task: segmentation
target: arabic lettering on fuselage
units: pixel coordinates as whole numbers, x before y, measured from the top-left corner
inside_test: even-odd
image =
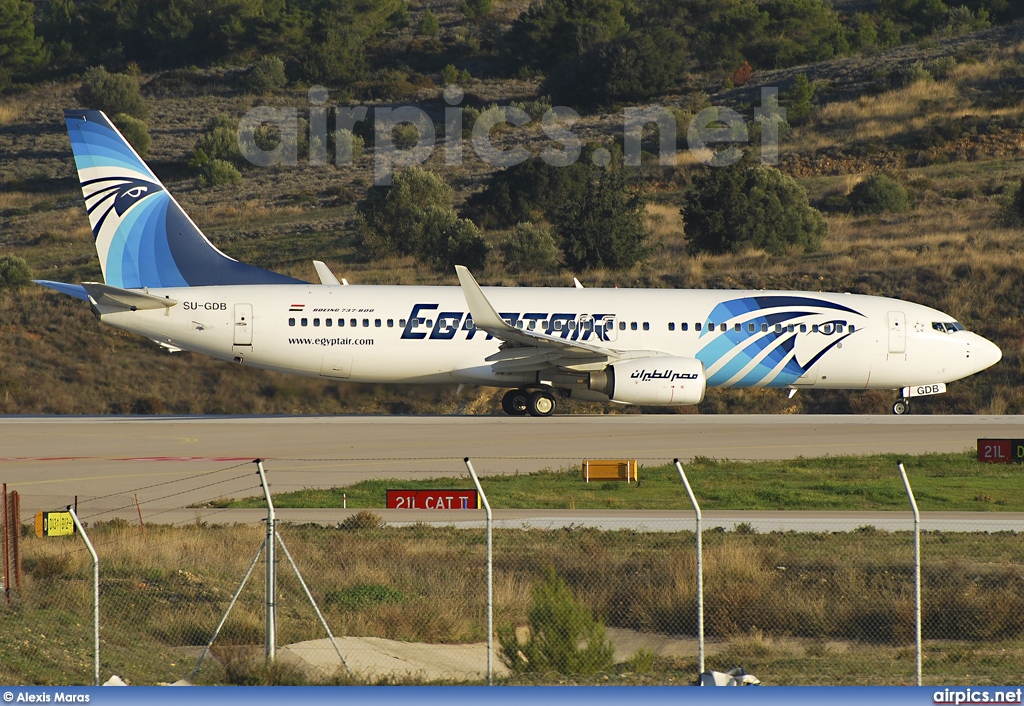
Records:
[[[644,369],[635,371],[631,374],[631,378],[639,378],[640,381],[645,382],[652,380],[665,380],[670,382],[678,380],[696,380],[699,376],[694,373],[682,373],[676,372],[670,369],[660,372],[656,370],[650,372]]]

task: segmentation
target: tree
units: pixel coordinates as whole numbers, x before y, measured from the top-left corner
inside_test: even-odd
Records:
[[[632,190],[627,185],[624,170],[620,167],[610,167],[597,177],[589,180],[581,197],[558,207],[552,217],[553,229],[561,241],[566,265],[573,269],[604,267],[626,270],[636,264],[643,255],[646,236],[643,220],[644,199],[640,193]]]
[[[727,167],[709,167],[695,177],[692,184],[684,194],[682,210],[688,246],[693,252],[726,253],[752,248],[762,249],[774,254],[781,254],[792,247],[810,251],[818,250],[827,232],[827,223],[818,211],[809,206],[806,192],[794,179],[771,167],[753,162],[749,153],[737,163]]]
[[[102,65],[88,69],[83,76],[79,98],[86,107],[103,111],[109,115],[124,114],[144,121],[148,116],[148,109],[139,91],[138,79],[130,74],[118,73],[109,73]]]
[[[428,263],[438,271],[452,271],[455,265],[460,264],[473,269],[481,269],[485,266],[489,248],[475,224],[471,220],[459,218],[453,209],[440,206],[431,206],[424,212],[421,230],[416,247],[416,254],[419,259]]]
[[[855,185],[848,196],[848,202],[852,211],[858,215],[869,214],[878,214],[884,212],[901,212],[910,209],[910,199],[906,190],[899,182],[884,174],[872,174],[862,181]]]
[[[792,125],[804,124],[810,118],[813,108],[812,100],[815,92],[815,87],[803,72],[795,76],[792,86],[784,92],[782,101],[787,110],[786,115],[787,121]]]
[[[655,28],[649,31],[631,31],[594,47],[577,59],[567,61],[552,73],[543,90],[550,93],[555,102],[585,107],[597,107],[622,102],[637,102],[677,90],[686,74],[686,59],[685,46],[681,37],[670,30]]]
[[[566,167],[553,166],[536,157],[504,170],[493,172],[485,189],[471,197],[467,205],[468,212],[475,222],[485,228],[508,228],[519,222],[530,222],[550,217],[559,205],[581,198],[592,170],[585,157]]]
[[[525,222],[516,225],[510,234],[499,245],[506,270],[511,273],[551,272],[557,267],[559,251],[554,237],[548,229]]]
[[[564,581],[550,567],[545,569],[543,579],[532,589],[533,605],[528,615],[529,637],[526,644],[520,644],[511,625],[498,630],[502,661],[514,672],[555,673],[566,675],[592,675],[610,670],[613,662],[614,648],[606,636],[604,625],[595,619],[590,609],[578,601]]]
[[[430,208],[451,211],[454,198],[454,191],[441,177],[432,172],[417,167],[413,167],[395,175],[392,185],[386,187],[380,186],[372,188],[358,207],[363,223],[362,234],[363,242],[377,257],[397,254],[407,255],[419,252],[425,223]]]
[[[582,56],[591,48],[625,33],[629,28],[626,18],[627,8],[623,0],[550,0],[543,3],[533,3],[513,24],[504,39],[504,52],[508,60],[521,69],[548,71],[555,68],[564,61]]]
[[[13,79],[20,78],[44,65],[48,57],[42,36],[37,38],[33,17],[35,7],[33,3],[26,0],[0,0],[0,91],[4,90]]]

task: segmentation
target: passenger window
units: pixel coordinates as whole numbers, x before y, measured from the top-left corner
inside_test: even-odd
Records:
[[[375,319],[374,327],[380,328],[382,324],[382,323],[381,319]]]
[[[650,330],[650,326],[649,322],[643,322],[643,323],[642,327],[644,331],[646,331]]]
[[[668,325],[668,330],[670,331],[674,331],[675,329],[675,325],[673,322],[669,322]]]
[[[716,324],[710,321],[707,325],[709,333],[710,332],[714,332],[716,329]]]
[[[575,320],[571,320],[567,322],[568,324],[568,328],[571,330],[575,330],[576,326],[576,322]]]
[[[399,325],[400,327],[405,328],[407,323],[405,319],[400,319],[399,321]]]
[[[812,324],[812,332],[817,333],[819,332],[819,326],[818,324],[814,324],[813,326]]]
[[[345,321],[343,318],[339,318],[338,321],[338,326],[340,327],[344,327],[345,325]]]
[[[775,327],[775,333],[782,333],[785,329],[785,327],[781,324],[776,324]]]
[[[626,322],[622,321],[620,321],[619,324],[619,330],[625,330],[626,328]]]
[[[685,322],[680,324],[680,330],[684,332],[688,330],[688,323],[685,323]]]
[[[734,325],[734,328],[735,332],[740,332],[741,330],[741,324],[738,323]]]
[[[807,325],[805,324],[801,324],[799,328],[801,333],[807,332]]]
[[[756,325],[753,323],[748,323],[748,332],[752,333],[756,331]]]
[[[767,332],[769,327],[767,323],[762,323],[761,326],[761,332],[763,333]]]
[[[788,332],[792,333],[793,332],[795,331],[795,325],[793,324],[789,324],[788,327]]]
[[[854,333],[856,329],[855,325],[851,324],[849,326],[849,331],[850,333]]]
[[[392,328],[394,325],[394,320],[392,319],[388,319],[387,322],[387,327]]]
[[[352,327],[356,327],[358,324],[357,319],[353,318],[351,319],[350,320],[350,326]]]
[[[289,318],[288,321],[288,325],[293,327],[296,325],[296,321],[295,318]]]
[[[305,327],[306,326],[308,325],[308,319],[306,318],[302,318],[301,321],[301,326]]]
[[[320,325],[320,319],[318,318],[314,318],[313,321],[313,326],[315,327],[319,327]]]
[[[363,327],[369,327],[369,319],[363,319],[362,323]]]
[[[334,326],[333,325],[333,320],[329,318],[325,320],[325,326],[330,327]]]
[[[843,333],[844,327],[845,326],[841,323],[837,323],[835,328],[837,333]]]
[[[723,323],[720,326],[720,330],[723,332],[727,331],[727,324]]]
[[[522,320],[520,320],[516,322],[516,328],[520,329],[521,331],[524,327],[524,324]]]
[[[532,331],[536,329],[536,320],[531,319],[528,325],[528,329]]]
[[[630,329],[634,331],[638,330],[638,326],[636,321],[630,323]]]
[[[557,320],[553,322],[553,326],[554,330],[559,331],[562,329],[563,321],[559,320]]]

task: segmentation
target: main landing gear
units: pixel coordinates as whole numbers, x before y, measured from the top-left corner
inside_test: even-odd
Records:
[[[895,415],[905,415],[911,413],[910,398],[901,397],[895,401],[892,407],[892,410]]]
[[[506,392],[502,399],[502,409],[511,416],[523,416],[528,415],[536,417],[547,417],[552,415],[556,406],[554,397],[548,390],[542,389],[533,390],[527,389],[515,389]]]

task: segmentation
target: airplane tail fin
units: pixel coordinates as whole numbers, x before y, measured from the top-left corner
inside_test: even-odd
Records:
[[[302,281],[239,262],[222,253],[203,234],[103,112],[66,109],[65,119],[86,204],[105,283],[122,289],[251,284],[294,284]]]

